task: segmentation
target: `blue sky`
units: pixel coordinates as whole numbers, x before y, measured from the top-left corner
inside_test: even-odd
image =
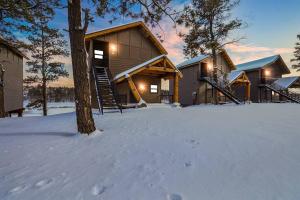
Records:
[[[291,66],[290,61],[296,39],[296,35],[300,33],[300,0],[241,0],[240,5],[234,9],[232,17],[238,17],[245,21],[248,25],[247,27],[233,34],[233,36],[243,36],[246,38],[235,45],[229,45],[226,49],[236,65],[237,64],[259,58],[276,54],[281,54],[288,66]],[[169,38],[163,44],[169,52],[169,57],[177,64],[183,60],[182,49],[183,43],[176,34],[176,30],[172,29],[169,21],[164,20],[161,24],[164,29],[165,38]],[[63,10],[59,10],[55,19],[53,25],[62,29],[67,29],[67,9]],[[89,25],[89,31],[93,31],[111,26],[107,21],[107,19],[96,18],[94,23]],[[70,79],[64,79],[54,84],[56,85],[68,85],[72,84],[72,75]],[[179,0],[175,1],[174,7],[180,9],[184,3],[188,3],[189,1]],[[113,24],[114,25],[125,23],[132,21],[131,19],[126,19],[122,18]],[[71,74],[70,60],[66,59],[67,67]],[[162,30],[157,29],[153,29],[152,32],[159,32]],[[293,75],[297,74],[294,71]]]

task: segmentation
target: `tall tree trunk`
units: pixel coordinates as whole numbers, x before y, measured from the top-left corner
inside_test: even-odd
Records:
[[[212,49],[212,53],[213,65],[213,79],[218,85],[218,73],[217,58],[217,54],[215,49]],[[214,103],[217,104],[219,103],[218,94],[218,92],[215,88],[214,91]]]
[[[44,26],[44,22],[42,22],[42,53],[42,90],[43,106],[43,115],[46,116],[47,116],[47,91],[46,76],[45,67],[46,69],[45,52],[45,47]]]
[[[4,118],[5,117],[5,113],[4,98],[4,68],[3,70],[1,63],[0,66],[0,118]]]
[[[47,87],[46,80],[43,80],[42,88],[43,102],[43,115],[46,116],[47,116]]]
[[[74,81],[75,91],[76,113],[77,119],[77,123],[78,131],[81,133],[89,134],[95,131],[95,126],[92,114],[91,105],[90,83],[89,78],[88,68],[87,61],[87,56],[84,39],[86,29],[82,28],[81,11],[81,0],[68,0],[68,13],[69,31],[71,51]]]

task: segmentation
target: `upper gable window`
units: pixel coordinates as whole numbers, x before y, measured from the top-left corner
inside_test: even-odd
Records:
[[[103,51],[99,50],[94,50],[94,58],[99,59],[103,59]]]

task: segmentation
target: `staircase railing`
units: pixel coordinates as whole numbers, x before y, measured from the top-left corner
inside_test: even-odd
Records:
[[[273,91],[274,92],[275,92],[284,97],[285,97],[290,100],[297,103],[300,103],[300,95],[297,93],[291,92],[287,90],[289,89],[284,88],[281,86],[275,83],[273,83],[269,85],[267,84],[266,83],[265,87]]]
[[[113,95],[118,106],[122,114],[122,102],[120,100],[120,96],[118,94],[116,85],[113,80],[113,77],[110,71],[111,70],[107,70],[105,69],[106,72],[108,76],[112,90]]]

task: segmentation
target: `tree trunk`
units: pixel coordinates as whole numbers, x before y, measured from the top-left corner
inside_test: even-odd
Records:
[[[212,53],[213,65],[213,79],[218,85],[218,73],[217,58],[217,54],[215,49],[212,49]],[[218,94],[218,92],[215,88],[214,91],[214,103],[217,104],[219,103]]]
[[[2,65],[0,63],[0,118],[4,118],[5,117],[5,113],[4,98],[4,69],[2,69]]]
[[[43,102],[43,115],[46,116],[47,116],[47,85],[45,80],[43,80],[42,88]]]
[[[71,51],[74,81],[75,91],[76,114],[77,118],[77,123],[78,131],[81,133],[89,134],[95,131],[95,126],[92,114],[91,105],[90,83],[89,78],[88,68],[87,61],[87,56],[84,39],[85,31],[82,27],[81,14],[81,0],[73,0],[68,2],[68,13],[69,31]]]
[[[43,106],[43,115],[46,116],[47,116],[47,91],[46,76],[45,67],[46,69],[45,52],[45,46],[44,27],[44,23],[42,22],[42,53],[42,90]]]

